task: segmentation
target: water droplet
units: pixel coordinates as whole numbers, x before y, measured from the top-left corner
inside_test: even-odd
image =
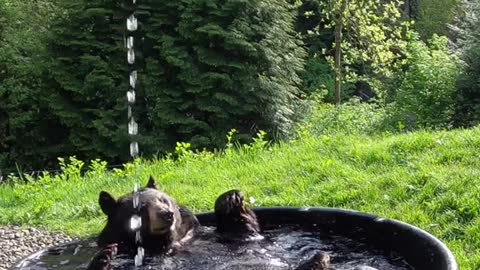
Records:
[[[135,232],[135,244],[136,242],[139,246],[142,242],[142,235],[140,234],[140,230],[139,230]]]
[[[128,91],[127,92],[127,99],[128,103],[132,104],[135,103],[136,98],[135,100],[135,98],[136,96],[134,91],[132,90]]]
[[[134,64],[135,62],[135,53],[133,49],[129,49],[127,55],[128,63],[130,64]]]
[[[135,70],[131,72],[129,77],[130,81],[130,86],[133,88],[135,88],[137,79],[137,71]]]
[[[142,224],[141,217],[137,215],[133,215],[130,220],[130,229],[134,231],[138,231],[141,227]]]
[[[130,15],[127,19],[127,29],[130,31],[136,31],[138,27],[138,24],[137,19],[134,15],[133,13],[132,15]]]
[[[138,247],[137,254],[135,257],[135,266],[142,266],[144,254],[144,249],[142,247]]]
[[[137,183],[135,183],[134,186],[134,191],[135,193],[138,192],[139,188],[139,184]]]
[[[139,209],[139,196],[137,192],[135,192],[133,198],[133,208],[135,209]]]
[[[127,109],[128,114],[128,118],[129,120],[132,116],[132,110],[131,106],[128,106]]]
[[[133,36],[129,36],[127,39],[126,43],[126,47],[129,49],[132,49],[134,45],[134,38]]]
[[[141,235],[140,230],[137,230],[135,234],[135,243],[140,244],[141,244]]]
[[[133,117],[131,118],[130,119],[130,120],[128,124],[128,133],[131,135],[137,135],[138,133],[138,125],[135,121]]]
[[[130,153],[133,158],[136,158],[138,156],[139,152],[138,142],[131,142],[130,145]]]

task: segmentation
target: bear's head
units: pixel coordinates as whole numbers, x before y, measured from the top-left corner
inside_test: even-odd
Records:
[[[230,190],[219,196],[215,202],[214,208],[217,228],[217,232],[238,235],[257,235],[260,231],[260,227],[255,213],[246,205],[244,195],[240,190]]]
[[[112,243],[117,243],[124,247],[134,248],[137,244],[135,236],[135,232],[132,228],[131,222],[132,216],[136,215],[140,217],[141,221],[140,233],[141,237],[141,243],[144,248],[153,250],[167,248],[177,239],[177,227],[180,226],[181,218],[179,207],[173,198],[158,190],[153,177],[150,178],[146,186],[137,192],[139,207],[134,209],[134,192],[116,199],[107,192],[103,191],[100,193],[99,202],[101,209],[107,216],[107,224],[99,236],[98,241],[98,246],[103,247]]]

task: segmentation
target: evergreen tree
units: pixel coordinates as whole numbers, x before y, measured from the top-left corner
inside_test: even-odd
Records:
[[[480,124],[480,17],[480,1],[476,0],[466,0],[463,4],[463,12],[460,25],[461,29],[458,43],[461,57],[464,63],[465,68],[459,79],[456,114],[455,119],[456,125],[461,126],[474,126]]]
[[[139,126],[140,151],[145,156],[174,149],[176,141],[191,141],[195,147],[220,147],[229,129],[236,128],[247,138],[261,129],[280,136],[288,135],[296,118],[295,111],[299,101],[301,81],[298,74],[302,71],[304,52],[294,30],[294,11],[284,0],[234,0],[230,1],[210,0],[159,1],[145,0],[140,2],[136,14],[142,24],[138,32],[146,38],[135,40],[135,44],[142,46],[145,54],[141,62],[134,113]],[[0,59],[6,61],[7,70],[0,73],[1,84],[0,89],[0,135],[2,152],[7,153],[0,160],[10,160],[6,166],[13,167],[15,162],[31,165],[26,169],[44,167],[55,162],[57,157],[74,155],[83,160],[99,158],[112,162],[122,162],[129,159],[128,152],[126,93],[129,87],[128,78],[129,71],[123,37],[126,17],[134,11],[125,1],[113,0],[58,0],[52,7],[50,1],[17,2],[29,6],[36,16],[25,15],[22,20],[23,33],[31,36],[11,35],[17,38],[1,45]]]
[[[261,128],[281,136],[287,135],[291,128],[296,104],[298,100],[300,80],[298,74],[303,68],[303,51],[293,30],[295,16],[286,1],[278,0],[257,1],[253,0],[222,1],[218,0],[186,0],[181,2],[163,1],[149,1],[153,11],[150,20],[145,23],[146,43],[151,44],[146,50],[145,90],[151,114],[152,125],[159,131],[164,131],[168,141],[192,141],[196,147],[209,146],[220,146],[228,129],[235,128],[248,137]]]
[[[48,82],[50,89],[44,100],[50,110],[59,120],[60,124],[66,128],[63,134],[63,156],[75,155],[82,159],[102,158],[114,162],[125,161],[128,157],[128,147],[126,125],[126,100],[125,96],[128,89],[128,77],[126,55],[124,48],[122,27],[121,8],[119,1],[113,0],[98,1],[80,0],[62,0],[62,7],[65,12],[52,26],[49,48],[52,58],[50,64],[51,78]]]
[[[0,168],[6,167],[6,165],[8,158],[8,145],[6,144],[8,133],[8,115],[6,111],[6,107],[7,105],[5,101],[4,94],[2,90],[0,90]],[[6,6],[4,0],[0,0],[0,43],[5,43],[4,32],[5,34],[5,25],[7,21],[7,13]],[[0,85],[2,85],[5,78],[6,68],[7,68],[3,60],[0,63]],[[0,53],[0,59],[1,61],[4,55]],[[1,50],[3,46],[0,45]],[[0,169],[0,176],[2,174]]]
[[[49,71],[45,60],[50,58],[46,50],[46,35],[49,29],[49,23],[54,15],[56,10],[54,5],[47,1],[10,1],[2,0],[0,7],[2,13],[0,17],[1,22],[0,39],[0,134],[0,168],[5,172],[36,168],[40,166],[47,166],[51,162],[56,162],[56,156],[62,152],[59,146],[58,139],[60,126],[48,109],[42,102],[43,97],[49,89],[45,87],[44,79]]]

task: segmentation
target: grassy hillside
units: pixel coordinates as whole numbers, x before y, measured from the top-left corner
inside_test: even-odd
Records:
[[[117,196],[132,191],[135,182],[145,183],[150,175],[156,176],[163,189],[196,212],[211,211],[215,197],[230,188],[239,188],[255,199],[255,206],[313,206],[338,207],[359,210],[411,223],[432,233],[447,243],[454,253],[462,269],[469,270],[480,269],[480,180],[480,128],[434,133],[422,132],[408,134],[372,137],[356,135],[318,136],[306,134],[296,141],[263,149],[265,142],[260,139],[251,146],[238,149],[230,148],[222,154],[202,153],[196,154],[188,151],[188,147],[179,146],[177,153],[181,153],[179,160],[138,161],[134,164],[127,164],[123,170],[106,172],[104,163],[96,162],[85,176],[79,176],[83,163],[74,159],[63,163],[64,172],[56,176],[46,175],[35,183],[19,184],[20,180],[10,181],[9,185],[0,186],[0,224],[20,224],[41,226],[83,236],[99,232],[105,220],[98,207],[97,200],[99,190],[107,190]]]

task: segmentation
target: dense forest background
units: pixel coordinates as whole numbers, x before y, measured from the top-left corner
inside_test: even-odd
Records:
[[[248,142],[262,129],[275,141],[294,137],[298,126],[308,122],[320,131],[338,118],[338,110],[347,108],[352,115],[361,110],[381,116],[381,123],[375,130],[383,132],[403,132],[416,129],[445,129],[476,126],[480,120],[480,29],[478,0],[410,0],[406,2],[391,0],[332,1],[328,0],[196,0],[166,1],[142,0],[135,12],[141,23],[137,34],[143,38],[138,45],[139,84],[134,112],[139,128],[138,139],[142,156],[151,157],[173,151],[177,142],[189,142],[194,149],[220,149],[226,144],[228,130],[235,129],[238,142]],[[125,18],[132,13],[122,0],[0,0],[0,175],[36,170],[56,169],[59,157],[75,156],[83,160],[100,159],[116,164],[128,161],[127,109],[128,67],[124,42]]]

